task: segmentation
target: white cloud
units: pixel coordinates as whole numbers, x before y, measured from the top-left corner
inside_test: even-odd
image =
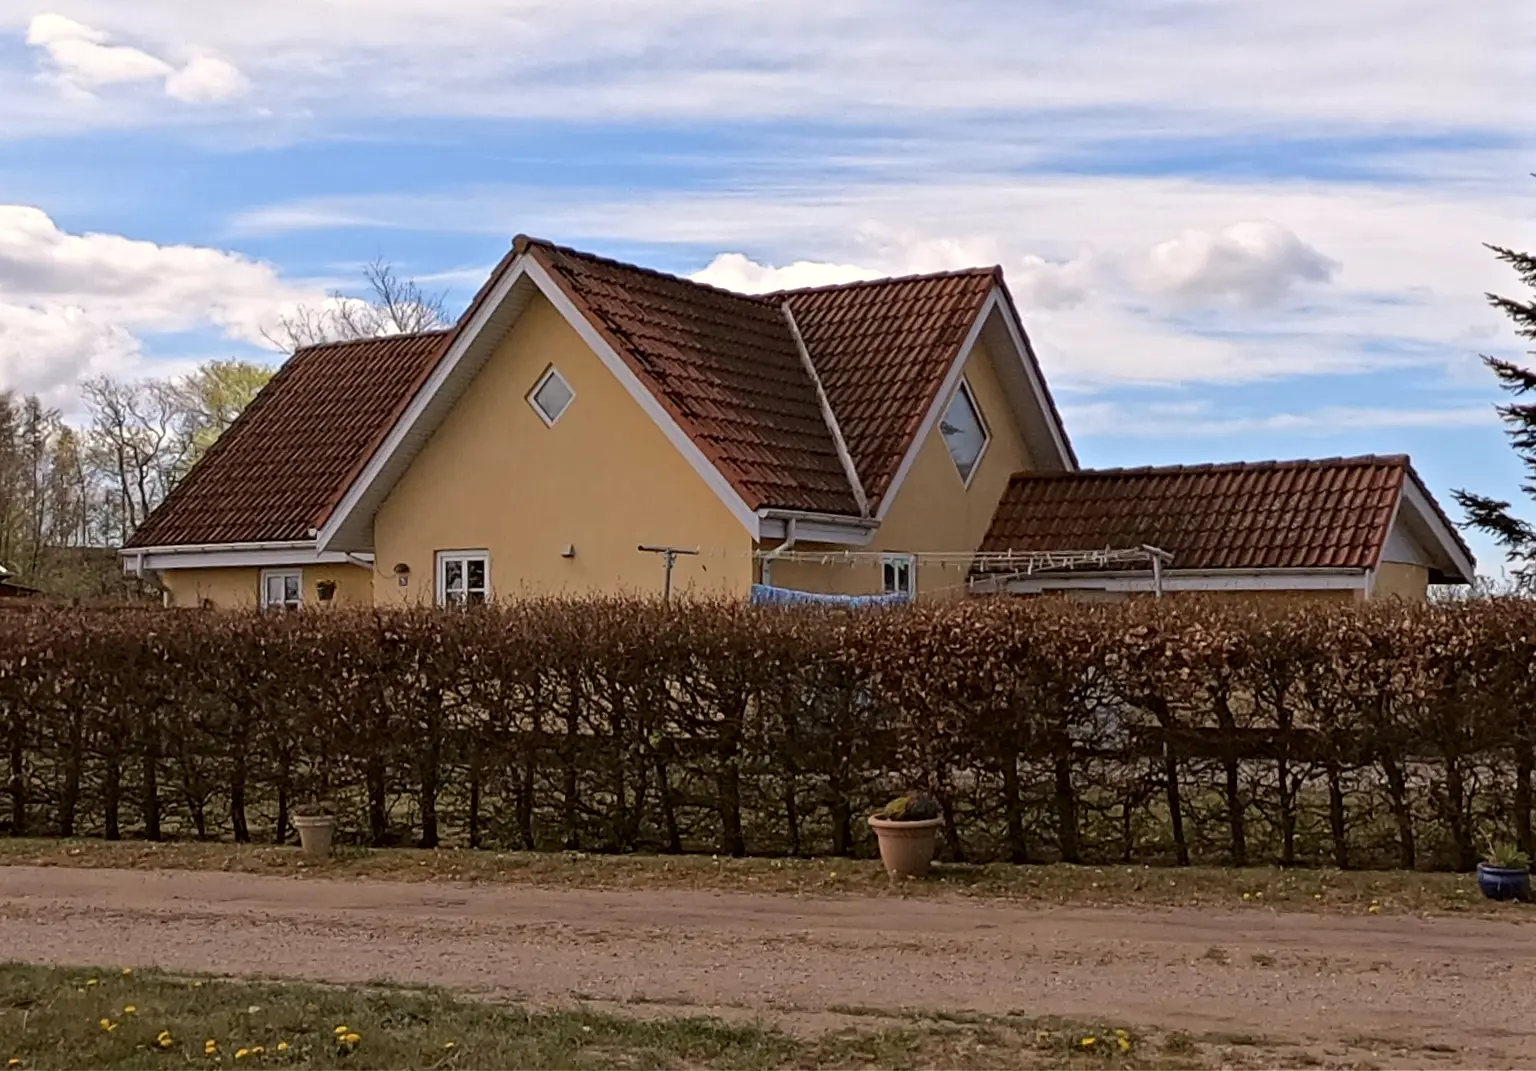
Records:
[[[46,54],[48,71],[45,79],[73,96],[89,96],[102,87],[139,82],[160,81],[168,96],[189,103],[210,103],[239,97],[249,90],[249,81],[237,67],[222,59],[205,55],[195,56],[179,69],[161,57],[131,46],[111,43],[109,34],[59,14],[45,13],[34,16],[29,22],[26,42]]]
[[[1333,435],[1371,430],[1487,427],[1496,424],[1498,418],[1490,405],[1403,409],[1336,406],[1301,412],[1285,412],[1227,417],[1216,415],[1212,406],[1205,402],[1163,403],[1128,405],[1114,401],[1062,406],[1064,420],[1075,436],[1146,438],[1224,437],[1269,432],[1291,435]]]
[[[249,79],[237,68],[224,60],[208,56],[198,56],[189,61],[182,69],[173,73],[166,79],[165,90],[170,97],[189,103],[213,103],[241,97],[251,89]]]
[[[320,289],[286,282],[271,265],[218,249],[181,245],[165,245],[113,235],[66,233],[45,212],[30,206],[0,205],[0,386],[57,397],[68,394],[81,377],[101,372],[126,373],[143,357],[143,336],[213,329],[237,344],[264,345],[263,331],[301,302],[319,306],[326,300]]]
[[[1340,266],[1280,224],[1270,221],[1237,222],[1217,231],[1185,230],[1179,236],[1154,245],[1138,268],[1141,283],[1151,291],[1194,305],[1230,302],[1256,307],[1278,304],[1297,284],[1329,282]]]
[[[688,276],[695,281],[741,293],[766,293],[781,290],[825,285],[878,278],[881,272],[852,265],[799,261],[779,267],[760,264],[739,253],[724,253],[714,258],[707,267]]]
[[[1285,126],[1420,130],[1464,123],[1486,129],[1517,129],[1530,84],[1531,22],[1512,16],[1512,3],[1448,4],[1441,0],[1307,0],[1267,5],[1200,2],[967,5],[959,11],[922,0],[783,0],[769,5],[728,0],[629,0],[622,4],[548,0],[376,0],[359,19],[356,4],[304,1],[71,0],[70,13],[83,23],[142,41],[147,54],[163,58],[190,40],[216,51],[243,70],[272,72],[270,85],[284,107],[312,105],[328,118],[383,115],[578,118],[660,117],[738,121],[827,115],[829,108],[854,121],[1051,111],[1068,112],[1071,130],[1142,135],[1150,129],[1207,135]],[[0,26],[27,22],[34,0],[0,0]]]

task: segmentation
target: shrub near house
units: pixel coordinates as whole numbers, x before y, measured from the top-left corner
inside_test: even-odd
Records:
[[[8,827],[15,834],[272,837],[298,802],[336,800],[341,837],[490,846],[834,853],[871,850],[863,819],[899,791],[926,789],[941,803],[947,858],[1186,859],[1473,866],[1484,832],[1530,847],[1536,603],[1501,599],[1408,609],[1399,605],[1274,608],[1170,599],[1104,606],[992,599],[893,610],[757,609],[729,603],[533,600],[474,609],[283,615],[187,614],[171,629],[163,612],[45,610],[0,616],[0,704],[12,738]]]

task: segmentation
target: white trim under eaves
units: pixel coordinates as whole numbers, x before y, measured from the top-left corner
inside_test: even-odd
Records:
[[[242,544],[130,548],[119,551],[127,574],[136,575],[145,571],[162,571],[186,569],[261,567],[293,567],[343,564],[372,569],[374,555],[318,551],[312,542],[298,543]]]
[[[1163,591],[1285,591],[1367,590],[1369,582],[1368,571],[1343,569],[1277,570],[1167,570],[1162,573]],[[1060,590],[1087,590],[1149,592],[1153,591],[1153,577],[1148,573],[1106,573],[1095,575],[1040,575],[1003,582],[1009,593],[1028,594]]]
[[[1047,397],[1047,391],[1036,356],[1021,323],[1016,320],[1010,302],[1001,300],[995,289],[993,295],[998,298],[999,311],[1012,343],[1028,378],[1035,401],[1048,428],[1059,459],[1064,471],[1075,471],[1078,467],[1067,444],[1064,430],[1052,405]]]
[[[1439,545],[1438,549],[1452,566],[1459,572],[1464,583],[1473,583],[1476,575],[1475,561],[1461,548],[1456,537],[1411,471],[1405,474],[1403,495],[1429,533]]]
[[[949,402],[963,374],[964,369],[988,319],[1001,302],[999,294],[995,286],[984,303],[980,314],[972,325],[914,437],[889,485],[882,496],[876,518],[883,521],[897,498],[899,491],[933,429]]]
[[[879,525],[871,519],[780,510],[764,510],[759,513],[760,541],[787,539],[789,522],[793,520],[796,541],[800,543],[818,543],[842,545],[865,546],[871,541]]]

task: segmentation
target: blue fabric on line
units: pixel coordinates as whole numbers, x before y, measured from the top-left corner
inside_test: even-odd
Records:
[[[797,605],[834,605],[852,607],[892,606],[902,604],[910,600],[905,594],[871,595],[842,595],[808,592],[759,584],[754,584],[751,589],[750,605],[792,606]]]

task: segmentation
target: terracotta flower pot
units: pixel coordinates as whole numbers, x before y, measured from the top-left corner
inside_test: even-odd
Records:
[[[335,822],[335,818],[329,815],[311,816],[295,816],[290,819],[299,834],[303,851],[308,855],[315,858],[324,858],[330,856]]]
[[[938,829],[942,824],[941,818],[912,821],[894,821],[871,816],[868,821],[876,834],[882,861],[891,876],[920,878],[928,873],[935,852]]]

